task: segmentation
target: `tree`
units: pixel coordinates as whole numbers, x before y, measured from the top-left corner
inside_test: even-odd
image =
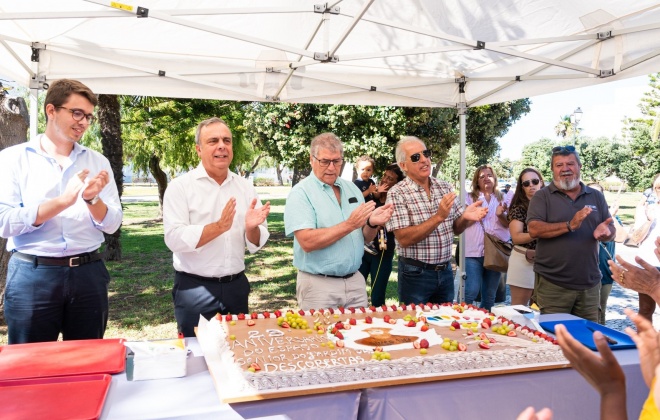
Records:
[[[562,138],[563,141],[568,137],[569,139],[572,138],[575,131],[575,127],[571,121],[570,115],[565,115],[561,117],[554,130],[557,136]]]
[[[332,131],[341,138],[344,145],[345,159],[350,161],[366,153],[375,158],[377,170],[394,161],[395,144],[402,135],[414,135],[424,140],[434,156],[433,160],[437,163],[435,174],[451,147],[459,141],[458,123],[459,119],[454,109],[442,108],[418,108],[301,104],[279,103],[255,103],[247,108],[245,123],[249,137],[253,139],[261,149],[274,159],[294,169],[294,184],[299,180],[297,174],[309,170],[309,143],[314,136],[325,131]],[[488,162],[500,148],[496,140],[506,133],[510,125],[529,110],[529,101],[525,99],[516,101],[473,108],[468,111],[467,126],[467,143],[481,162]]]
[[[540,140],[528,144],[523,147],[521,159],[514,167],[514,176],[518,176],[523,169],[527,167],[532,167],[537,169],[543,176],[546,181],[552,180],[551,161],[552,154],[551,149],[555,146],[555,142],[553,140],[546,138],[541,138]]]
[[[98,98],[99,100],[97,113],[100,130],[103,153],[109,161],[120,198],[123,193],[123,147],[121,133],[120,105],[117,95],[107,95],[101,94]],[[121,233],[121,226],[117,231],[111,234],[104,233],[106,245],[105,253],[108,260],[115,261],[121,260],[121,245],[120,241]]]
[[[620,177],[624,179],[631,188],[641,190],[649,187],[655,174],[660,173],[660,149],[657,138],[660,122],[660,73],[649,74],[649,82],[650,90],[644,93],[639,105],[641,111],[644,117],[636,119],[627,119],[624,131],[626,140],[628,140],[629,155],[621,164],[618,172]]]
[[[27,106],[24,99],[20,97],[14,98],[7,97],[7,93],[0,82],[0,150],[26,141],[29,124],[29,115]],[[4,293],[6,285],[7,267],[11,255],[6,249],[7,240],[0,237],[0,313],[3,313],[4,299]]]
[[[254,161],[253,156],[257,152],[243,141],[244,130],[243,123],[243,103],[238,102],[209,100],[129,97],[122,97],[122,123],[126,156],[136,170],[151,174],[157,182],[161,209],[168,178],[179,172],[188,170],[200,163],[194,147],[194,132],[199,122],[210,117],[221,117],[232,128],[234,158],[232,165],[240,169],[245,161]]]

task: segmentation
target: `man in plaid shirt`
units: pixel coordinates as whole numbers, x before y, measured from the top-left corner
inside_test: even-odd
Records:
[[[431,177],[431,154],[422,141],[416,137],[408,136],[403,138],[397,143],[396,154],[397,163],[408,177],[390,189],[387,198],[387,203],[393,203],[394,212],[386,227],[395,234],[398,256],[398,288],[399,300],[403,303],[437,303],[452,302],[454,295],[453,274],[451,264],[451,250],[454,235],[462,233],[471,224],[482,219],[487,213],[488,209],[482,206],[482,201],[477,201],[463,210],[460,205],[450,183]]]

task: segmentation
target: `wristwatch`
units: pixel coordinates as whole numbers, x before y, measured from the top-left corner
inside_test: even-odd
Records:
[[[570,221],[567,221],[566,224],[567,228],[569,232],[574,232],[575,230],[571,228],[570,223]]]
[[[97,195],[92,198],[93,199],[88,200],[83,198],[83,200],[86,204],[90,205],[94,205],[100,200],[99,195]]]

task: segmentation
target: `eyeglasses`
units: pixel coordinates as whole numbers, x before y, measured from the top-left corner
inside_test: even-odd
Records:
[[[537,177],[536,179],[528,180],[521,182],[522,186],[526,188],[530,186],[530,184],[533,184],[535,186],[539,184],[540,182],[540,181]]]
[[[411,162],[416,163],[420,161],[418,160],[420,160],[422,153],[425,158],[430,158],[432,154],[430,150],[427,149],[427,150],[422,151],[421,154],[419,153],[412,154],[410,157]]]
[[[555,154],[572,153],[576,150],[574,146],[568,145],[566,146],[557,146],[553,148],[552,149],[552,153]]]
[[[95,117],[92,113],[88,114],[84,113],[84,111],[79,109],[70,109],[66,107],[62,106],[56,106],[56,108],[61,109],[59,108],[64,109],[68,111],[72,114],[73,119],[77,121],[82,121],[84,117],[90,125],[91,124],[95,121]]]
[[[315,156],[312,155],[313,158],[316,159],[321,167],[327,167],[332,163],[336,167],[337,167],[341,166],[343,162],[343,158],[336,159],[332,160],[328,159],[319,159]]]

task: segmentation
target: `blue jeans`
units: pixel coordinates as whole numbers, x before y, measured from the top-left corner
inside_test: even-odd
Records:
[[[433,303],[438,303],[453,302],[454,290],[453,275],[451,264],[443,271],[439,271],[429,270],[405,263],[399,259],[398,266],[398,289],[399,301],[405,304]]]
[[[56,341],[61,331],[64,340],[91,339],[103,338],[108,318],[108,285],[110,276],[102,260],[74,267],[46,266],[20,260],[13,256],[8,265],[4,312],[8,328],[8,343],[13,344],[50,341]]]
[[[465,288],[465,302],[469,304],[473,303],[481,290],[481,300],[480,307],[490,311],[495,301],[495,297],[500,281],[501,273],[496,271],[488,270],[483,267],[484,257],[466,257],[465,262],[466,283]]]

